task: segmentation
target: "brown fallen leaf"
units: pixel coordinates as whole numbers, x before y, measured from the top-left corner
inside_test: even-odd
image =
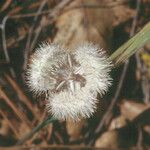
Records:
[[[107,131],[105,132],[96,140],[95,145],[97,147],[102,148],[106,148],[117,149],[115,150],[119,149],[123,149],[121,148],[128,149],[132,147],[137,145],[136,144],[138,139],[138,130],[135,126],[134,124],[130,123],[125,126],[118,129]]]
[[[145,125],[144,128],[145,131],[149,134],[150,134],[150,126],[149,125]]]
[[[113,8],[115,16],[114,22],[113,25],[116,26],[127,21],[128,20],[134,17],[136,12],[135,9],[132,9],[130,8],[126,5],[119,5]]]
[[[149,118],[150,114],[150,107],[144,104],[142,105],[142,104],[131,101],[132,102],[125,101],[124,104],[126,109],[125,110],[127,111],[122,111],[123,113],[121,114],[128,119],[130,120],[130,122],[124,126],[120,128],[117,129],[104,132],[96,141],[95,144],[96,147],[101,147],[118,149],[119,148],[128,148],[132,146],[136,146],[136,145],[138,141],[138,134],[139,126],[144,128],[145,131],[149,132],[149,128],[150,120]],[[143,106],[144,105],[144,108]]]
[[[150,115],[149,111],[150,109],[150,104],[145,104],[139,103],[132,101],[127,101],[123,100],[125,101],[120,105],[120,109],[123,116],[127,119],[134,122],[135,121],[138,126],[139,123],[141,127],[141,124],[145,132],[146,131],[149,135],[150,133],[150,120],[148,116]]]
[[[130,120],[133,120],[134,119],[141,113],[145,110],[149,108],[150,108],[150,104],[145,104],[134,102],[136,101],[123,100],[123,101],[120,105],[120,110],[122,115],[126,118]]]
[[[61,15],[57,18],[56,24],[57,32],[53,42],[64,44],[62,45],[66,46],[71,49],[82,43],[86,41],[90,41],[100,45],[102,48],[107,49],[109,46],[113,28],[112,29],[113,15],[113,11],[109,8],[110,9],[105,9],[99,8],[101,9],[89,8],[76,8],[78,9],[73,9],[66,11]],[[78,6],[85,5],[99,5],[102,3],[100,2],[106,3],[106,1],[102,0],[101,2],[94,0],[76,0],[71,3],[68,7]],[[106,19],[107,17],[108,15],[110,19]]]
[[[3,119],[3,120],[0,121],[0,127],[1,125],[0,130],[0,135],[7,136],[11,133],[11,130],[9,125],[7,121]]]
[[[79,122],[75,122],[71,120],[68,120],[66,123],[66,128],[68,132],[68,134],[70,137],[70,141],[74,141],[79,139],[83,137],[82,136],[81,131],[83,127],[84,127],[86,123],[85,120],[80,120]]]
[[[127,124],[127,121],[125,117],[121,115],[117,117],[112,120],[109,127],[109,130],[111,130],[123,127],[124,126]]]
[[[115,130],[111,130],[113,131],[110,131],[103,133],[101,137],[97,139],[95,143],[95,147],[102,148],[108,148],[115,149],[119,147],[119,141],[118,143],[119,138],[118,134]]]

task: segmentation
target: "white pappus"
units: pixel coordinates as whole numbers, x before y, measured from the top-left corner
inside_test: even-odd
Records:
[[[95,111],[98,100],[96,99],[99,92],[102,96],[106,91],[107,93],[108,88],[111,84],[112,80],[110,76],[110,72],[112,67],[111,63],[103,51],[97,46],[91,43],[85,43],[79,46],[72,51],[66,49],[57,44],[47,44],[42,45],[33,55],[31,60],[32,60],[27,71],[28,84],[32,91],[38,94],[43,93],[48,93],[47,100],[47,109],[55,118],[63,120],[70,118],[74,120],[78,120],[81,118],[89,118]]]

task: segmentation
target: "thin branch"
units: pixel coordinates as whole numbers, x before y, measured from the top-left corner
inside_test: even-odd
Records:
[[[6,23],[9,17],[10,16],[5,16],[3,20],[1,25],[2,35],[2,44],[5,57],[6,61],[9,63],[10,63],[10,59],[7,48],[6,37],[5,29]],[[13,77],[15,77],[15,73],[12,67],[10,65],[10,72]]]
[[[48,19],[49,18],[51,22],[57,18],[55,17],[58,17],[59,12],[62,11],[62,10],[65,6],[71,2],[71,0],[64,0],[58,4],[52,11],[51,9],[51,13],[48,15]],[[41,32],[43,27],[44,27],[43,22],[46,20],[42,19],[41,20],[39,28],[38,26],[38,31],[36,32],[32,42],[30,45],[29,51],[32,51],[34,47]],[[28,55],[27,55],[24,60],[25,62],[24,61],[24,65],[23,69],[25,70],[27,65],[27,61]],[[31,42],[31,37],[30,40]],[[39,13],[40,15],[40,12]]]
[[[39,15],[38,14],[40,14],[47,2],[47,0],[46,0],[42,2],[37,12],[37,14],[34,18],[33,21],[33,23],[30,29],[29,30],[29,31],[26,44],[24,56],[24,63],[23,68],[25,71],[27,64],[28,60],[28,56],[31,49],[30,50],[32,36],[34,28],[35,28],[38,18]]]
[[[143,143],[143,131],[141,126],[138,126],[138,131],[139,135],[138,133],[137,145],[136,143],[137,150],[144,150]]]
[[[16,136],[18,139],[19,137],[19,136],[18,132],[12,123],[8,118],[5,113],[1,110],[0,109],[0,113],[5,120],[8,124],[9,126],[12,130]]]
[[[12,101],[1,88],[0,91],[0,95],[4,100],[10,107],[15,113],[21,121],[25,124],[28,129],[32,128],[31,127],[31,123],[22,111],[18,110],[17,106],[15,105],[14,104]]]
[[[58,16],[61,10],[62,11],[63,10],[65,6],[69,4],[69,3],[73,1],[74,0],[64,0],[58,4],[51,12],[50,14],[49,12],[48,19],[49,17],[51,24],[55,19],[56,21],[56,19]],[[38,31],[36,33],[31,45],[31,51],[33,49],[39,36],[41,32],[43,27],[44,27],[43,24],[43,22],[46,20],[42,19],[39,28],[38,26]]]
[[[29,100],[28,98],[24,93],[20,87],[17,83],[18,82],[14,82],[16,81],[12,79],[14,78],[12,78],[7,74],[6,74],[4,75],[7,80],[14,89],[15,90],[17,94],[19,99],[20,99],[20,101],[24,102],[25,105],[30,109],[34,116],[36,120],[40,120],[39,115],[37,112],[36,113],[34,107],[35,107],[31,102],[30,98]]]
[[[5,56],[6,60],[6,61],[10,63],[10,58],[8,52],[6,43],[6,39],[5,26],[7,21],[9,17],[10,16],[8,16],[4,17],[4,18],[1,25],[2,33],[2,44]]]

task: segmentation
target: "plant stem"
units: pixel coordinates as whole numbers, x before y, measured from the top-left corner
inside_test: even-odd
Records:
[[[140,32],[139,32],[124,44],[113,53],[109,58],[113,63],[114,61],[114,65],[116,66],[120,64],[126,60],[131,56],[138,50],[142,47],[149,42],[150,42],[150,23],[147,23]]]
[[[29,139],[37,132],[50,123],[52,123],[56,121],[56,119],[51,117],[51,119],[49,116],[48,118],[34,128],[33,129],[31,132],[27,134],[16,143],[16,145],[21,145]]]

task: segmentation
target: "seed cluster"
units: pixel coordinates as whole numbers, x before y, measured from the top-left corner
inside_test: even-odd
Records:
[[[65,120],[66,119],[71,118],[75,120],[79,120],[82,117],[86,118],[91,116],[94,112],[96,108],[97,101],[96,96],[97,98],[97,93],[104,94],[108,89],[111,84],[111,78],[109,74],[112,66],[111,63],[106,56],[105,53],[100,50],[99,47],[94,45],[90,43],[86,43],[79,46],[73,51],[69,51],[65,49],[59,45],[55,44],[44,44],[33,54],[31,64],[29,64],[29,68],[27,72],[28,85],[35,94],[48,93],[46,98],[47,100],[47,110],[56,118]]]

